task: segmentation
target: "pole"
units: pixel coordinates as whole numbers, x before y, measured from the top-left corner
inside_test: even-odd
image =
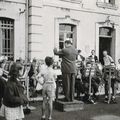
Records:
[[[28,18],[29,16],[29,11],[28,13],[29,7],[28,9],[29,5],[29,0],[26,0],[26,8],[25,21],[25,33],[26,31],[25,36],[25,59],[28,59],[29,57],[28,50],[29,52],[29,36],[28,38],[29,30],[29,26],[28,28],[29,22]]]

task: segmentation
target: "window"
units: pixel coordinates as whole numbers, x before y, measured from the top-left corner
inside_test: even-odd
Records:
[[[101,27],[99,33],[100,37],[104,37],[102,36],[107,37],[112,37],[112,31],[113,29],[106,27]]]
[[[117,9],[116,2],[115,0],[98,0],[97,2],[97,6],[100,7],[112,9]]]
[[[115,4],[115,0],[97,0],[100,2],[106,3],[114,5]]]
[[[14,56],[14,20],[6,18],[0,18],[0,54],[9,57],[7,58],[12,57]]]
[[[65,24],[60,24],[59,27],[59,49],[65,48],[64,47],[64,43],[67,38],[70,38],[68,39],[72,40],[74,46],[76,47],[76,26],[75,25]]]

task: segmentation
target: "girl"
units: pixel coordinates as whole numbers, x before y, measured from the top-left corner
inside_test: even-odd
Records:
[[[21,75],[22,69],[22,67],[21,66],[16,64],[15,62],[11,67],[9,74],[9,76],[10,76],[6,85],[3,99],[2,113],[6,119],[7,120],[22,120],[24,118],[23,107],[24,104],[27,104],[28,101],[26,96],[23,94],[24,90],[24,89],[20,82],[19,83],[19,78],[18,80],[20,73]]]

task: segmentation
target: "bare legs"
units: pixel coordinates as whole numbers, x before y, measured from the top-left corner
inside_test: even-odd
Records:
[[[51,98],[47,99],[46,97],[43,98],[42,111],[42,119],[45,119],[46,116],[45,113],[47,109],[47,105],[48,107],[48,119],[51,120],[52,118],[53,104],[53,99]]]

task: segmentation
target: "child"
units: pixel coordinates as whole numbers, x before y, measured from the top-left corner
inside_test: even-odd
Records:
[[[4,93],[3,102],[2,109],[2,113],[6,119],[7,120],[22,120],[24,118],[23,107],[24,104],[27,104],[28,100],[26,96],[23,94],[24,90],[23,86],[20,84],[19,79],[19,75],[21,74],[22,68],[21,66],[16,64],[17,63],[13,63],[13,65],[11,67],[9,74],[10,76],[6,84],[5,90]]]
[[[50,57],[46,57],[45,59],[46,67],[47,65],[46,70],[45,69],[43,73],[41,70],[41,77],[42,75],[44,79],[43,88],[43,93],[42,91],[43,96],[43,100],[42,113],[42,118],[40,119],[44,120],[46,119],[45,110],[46,112],[47,108],[46,102],[48,105],[48,109],[49,113],[48,116],[48,120],[51,120],[52,118],[53,103],[53,102],[55,98],[55,92],[56,86],[55,79],[56,77],[54,73],[53,66],[53,59]]]

